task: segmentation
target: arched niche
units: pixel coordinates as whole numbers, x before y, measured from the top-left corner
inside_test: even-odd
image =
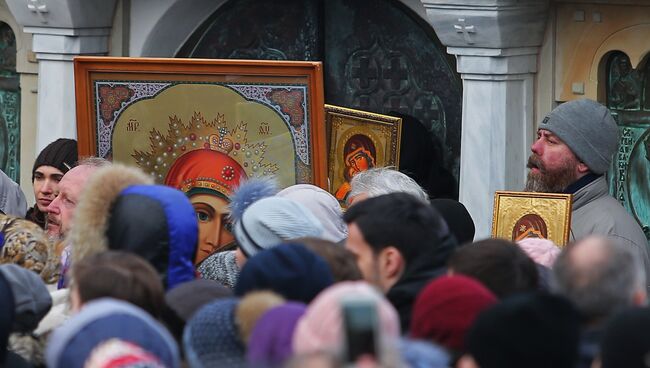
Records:
[[[600,82],[605,80],[606,68],[607,62],[612,54],[617,52],[621,52],[627,55],[631,64],[632,68],[637,68],[650,52],[650,24],[639,24],[622,29],[614,33],[607,37],[594,53],[589,71],[589,81],[585,93],[586,97],[605,102],[605,85]]]

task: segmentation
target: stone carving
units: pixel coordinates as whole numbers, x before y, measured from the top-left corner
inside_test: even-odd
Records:
[[[32,13],[36,13],[40,18],[41,19],[41,23],[46,24],[48,23],[46,16],[49,12],[47,5],[44,0],[28,0],[27,7]]]
[[[49,11],[45,2],[45,0],[28,0],[28,4],[27,5],[28,9],[39,14],[46,13]]]
[[[475,43],[472,39],[470,34],[476,33],[475,26],[473,25],[465,25],[465,19],[463,18],[459,18],[458,21],[461,24],[455,24],[454,27],[455,28],[457,33],[462,33],[464,37],[466,43],[472,45]]]

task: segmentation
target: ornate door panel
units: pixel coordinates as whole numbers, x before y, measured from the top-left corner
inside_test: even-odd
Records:
[[[6,23],[0,23],[0,167],[9,177],[18,183],[20,175],[19,159],[20,151],[20,100],[19,77],[16,71],[16,43],[15,36],[11,28]]]
[[[646,62],[637,69],[632,69],[628,56],[623,53],[618,52],[611,55],[607,63],[607,104],[613,113],[619,126],[620,139],[618,151],[614,158],[612,167],[609,174],[611,192],[635,218],[641,225],[646,235],[650,240],[650,63]]]
[[[320,30],[320,0],[278,0],[262,2],[258,0],[231,0],[214,13],[204,24],[199,27],[176,56],[181,57],[235,59],[292,60],[322,60],[320,40],[322,38]]]
[[[402,146],[413,148],[408,156],[424,162],[408,166],[417,172],[425,164],[424,173],[416,173],[416,179],[435,195],[456,197],[459,168],[462,84],[452,65],[454,61],[445,54],[431,27],[396,0],[285,0],[269,2],[250,0],[231,0],[207,20],[185,44],[177,56],[184,57],[310,60],[324,60],[326,103],[381,113],[395,111],[413,116],[424,125],[403,134]],[[442,189],[437,183],[446,180],[452,184]]]
[[[325,13],[326,31],[325,35],[326,101],[333,104],[381,113],[396,111],[416,117],[432,134],[432,144],[444,147],[442,155],[445,161],[445,167],[457,175],[459,169],[461,113],[461,83],[437,42],[435,34],[429,26],[417,24],[413,17],[397,1],[385,0],[333,0],[326,3]]]

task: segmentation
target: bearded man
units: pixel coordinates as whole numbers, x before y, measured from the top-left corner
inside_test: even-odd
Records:
[[[566,193],[573,194],[571,229],[571,241],[578,240],[592,234],[608,236],[625,245],[631,247],[643,262],[646,274],[650,274],[650,260],[648,256],[648,243],[643,232],[638,224],[615,198],[610,196],[605,174],[611,164],[612,156],[616,152],[618,141],[618,128],[609,110],[597,102],[586,99],[582,99],[562,104],[551,112],[539,126],[538,137],[531,147],[532,153],[528,161],[529,172],[525,190],[537,192]]]

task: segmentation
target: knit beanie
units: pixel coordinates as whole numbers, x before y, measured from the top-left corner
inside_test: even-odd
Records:
[[[32,171],[32,182],[34,179],[34,174],[37,169],[42,166],[49,166],[54,167],[61,171],[64,174],[74,166],[78,159],[77,141],[72,139],[60,138],[46,146],[39,154],[36,159]]]
[[[52,303],[52,299],[48,290],[44,282],[36,273],[16,265],[10,264],[0,266],[0,277],[4,279],[10,286],[12,291],[14,304],[14,316],[12,329],[14,332],[29,333],[35,330],[40,322],[50,310]]]
[[[320,221],[323,226],[323,230],[322,238],[334,242],[339,242],[347,237],[347,226],[342,218],[342,210],[338,201],[333,195],[319,187],[311,184],[298,184],[287,187],[276,194],[277,196],[293,200],[303,205],[313,213]]]
[[[320,221],[306,208],[302,205],[289,199],[274,196],[261,199],[251,204],[243,213],[240,221],[235,222],[234,235],[241,250],[246,257],[250,258],[260,251],[274,246],[285,241],[301,237],[319,237],[323,231]]]
[[[233,289],[236,283],[239,273],[239,268],[236,262],[236,251],[232,250],[233,251],[223,251],[214,253],[210,255],[197,265],[197,271],[201,278],[214,281],[231,289]]]
[[[432,341],[451,350],[460,351],[464,350],[464,340],[465,334],[478,314],[483,310],[497,302],[496,296],[476,280],[462,275],[439,277],[427,285],[419,295],[414,304],[410,330],[413,338]]]
[[[580,325],[580,314],[568,300],[558,296],[542,294],[521,294],[504,300],[481,313],[471,328],[466,338],[467,349],[481,368],[517,368],[521,367],[534,368],[573,368],[578,360],[578,349]]]
[[[293,349],[296,354],[307,354],[319,352],[327,352],[337,355],[342,354],[344,339],[344,320],[341,303],[345,298],[359,298],[370,299],[375,303],[377,312],[378,333],[381,338],[381,346],[380,351],[386,352],[389,347],[395,345],[400,335],[400,329],[399,318],[395,309],[375,288],[363,281],[343,282],[335,284],[322,292],[308,306],[306,313],[299,321],[293,336]]]
[[[94,349],[106,341],[117,338],[136,345],[154,356],[162,362],[165,367],[176,368],[180,366],[180,358],[177,346],[169,332],[157,321],[142,309],[123,301],[107,298],[103,298],[86,303],[79,313],[75,315],[54,331],[49,340],[46,352],[46,362],[48,367],[57,368],[61,367],[72,368],[81,368],[91,355]]]
[[[28,220],[4,215],[0,215],[0,264],[15,264],[34,272],[42,278],[45,283],[52,284],[57,282],[60,272],[60,263],[54,249],[54,246],[41,227]]]
[[[186,326],[183,336],[183,345],[188,364],[191,368],[214,367],[230,367],[234,368],[247,366],[244,358],[245,348],[238,334],[234,314],[239,300],[232,298],[218,300],[205,306],[196,313]]]
[[[257,254],[246,262],[239,276],[235,289],[235,294],[240,297],[253,290],[269,290],[274,291],[288,300],[310,303],[322,290],[333,284],[334,280],[329,267],[322,258],[302,245],[294,244],[282,244]]]
[[[622,311],[609,322],[606,327],[601,342],[601,368],[615,368],[624,367],[629,368],[644,367],[648,367],[650,362],[650,308],[645,307],[643,308],[633,308]]]
[[[289,302],[270,309],[265,312],[256,323],[249,340],[246,357],[248,362],[251,367],[259,367],[280,366],[293,355],[292,342],[293,338],[293,334],[299,319],[303,316],[306,311],[306,306],[301,303]]]
[[[596,174],[601,174],[607,171],[618,144],[618,127],[610,112],[607,108],[595,101],[587,99],[579,99],[562,104],[549,113],[539,126],[539,129],[548,130],[560,138],[582,162],[586,164],[590,170]]]

